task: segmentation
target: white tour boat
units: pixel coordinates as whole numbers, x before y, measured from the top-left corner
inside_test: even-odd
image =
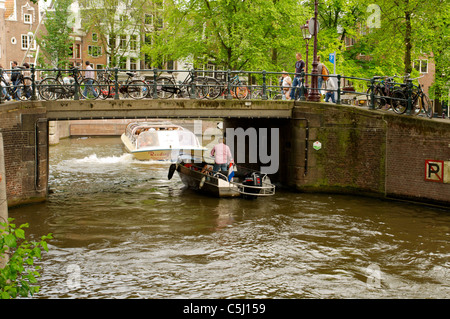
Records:
[[[171,161],[175,161],[181,151],[198,151],[200,155],[206,148],[201,146],[197,138],[194,133],[180,126],[167,121],[147,121],[143,122],[133,122],[129,123],[121,137],[121,139],[127,151],[131,153],[136,159],[141,160]]]

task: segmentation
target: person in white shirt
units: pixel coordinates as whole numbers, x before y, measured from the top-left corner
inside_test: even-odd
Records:
[[[87,79],[85,87],[83,92],[83,96],[86,97],[87,97],[88,91],[89,89],[95,97],[96,98],[98,97],[98,93],[94,89],[92,85],[93,81],[95,78],[95,72],[91,66],[89,61],[86,61],[85,64],[86,64],[85,79]]]
[[[283,71],[282,74],[283,79],[282,84],[282,100],[289,100],[290,98],[290,92],[292,84],[292,80],[291,78],[286,71]]]
[[[6,89],[10,80],[9,76],[8,75],[3,69],[2,65],[0,65],[0,74],[2,77],[1,83],[0,86],[2,93],[2,97],[9,101],[11,100],[11,98]]]
[[[335,82],[335,79],[331,77],[330,76],[326,82],[326,91],[325,102],[328,102],[329,98],[331,98],[332,102],[335,103],[335,91],[337,90],[337,86]]]

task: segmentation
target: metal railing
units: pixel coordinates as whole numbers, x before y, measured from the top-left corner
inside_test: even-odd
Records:
[[[0,104],[13,93],[16,99],[27,100],[72,99],[76,100],[86,98],[92,99],[101,98],[123,99],[160,98],[219,99],[243,99],[282,100],[285,93],[279,79],[285,72],[217,70],[172,70],[162,69],[126,70],[117,68],[89,70],[74,68],[64,70],[60,69],[36,69],[32,66],[28,71],[27,82],[13,83],[2,80],[1,87]],[[400,104],[404,114],[413,114],[414,93],[413,79],[405,78],[403,83],[390,81],[391,92],[396,91],[404,92],[396,95],[387,94],[383,87],[388,88],[383,77],[374,77],[370,79],[330,74],[325,76],[331,79],[323,82],[322,87],[318,88],[320,96],[333,96],[332,100],[338,104],[356,102],[373,110],[379,106],[380,101],[386,104],[386,109],[392,109],[392,104]],[[323,75],[304,73],[297,74],[288,72],[287,75],[299,78],[299,85],[287,87],[289,91],[295,90],[300,93],[295,99],[305,100],[307,95],[312,93],[313,88],[304,86],[306,78],[311,80],[315,77],[323,77]],[[363,92],[340,86],[343,80],[352,81],[365,90]],[[1,75],[19,71],[23,75],[24,69],[0,70]],[[92,79],[84,78],[85,74],[90,71],[95,75]],[[337,87],[330,88],[328,84],[332,78]]]

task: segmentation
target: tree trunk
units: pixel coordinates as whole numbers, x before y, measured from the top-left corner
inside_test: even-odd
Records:
[[[277,65],[278,55],[278,53],[277,48],[272,48],[272,63],[273,65]]]
[[[411,12],[406,10],[405,15],[405,21],[406,25],[405,36],[405,54],[404,59],[405,75],[410,74],[412,70],[411,55],[412,48],[411,39],[412,35],[411,16]]]

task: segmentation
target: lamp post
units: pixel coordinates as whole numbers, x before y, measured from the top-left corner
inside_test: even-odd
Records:
[[[320,95],[318,91],[318,72],[317,49],[317,43],[318,23],[318,19],[317,21],[318,13],[318,0],[315,0],[315,7],[313,23],[314,47],[314,53],[312,67],[312,73],[311,71],[312,76],[311,91],[309,95],[308,93],[308,101],[320,102]]]
[[[309,30],[308,24],[309,20],[308,20],[306,24],[301,26],[300,28],[302,32],[303,39],[305,40],[306,44],[306,62],[305,73],[308,74],[308,66],[309,48],[309,40],[310,40],[312,36]],[[305,83],[305,87],[308,87],[308,76],[306,75]]]

